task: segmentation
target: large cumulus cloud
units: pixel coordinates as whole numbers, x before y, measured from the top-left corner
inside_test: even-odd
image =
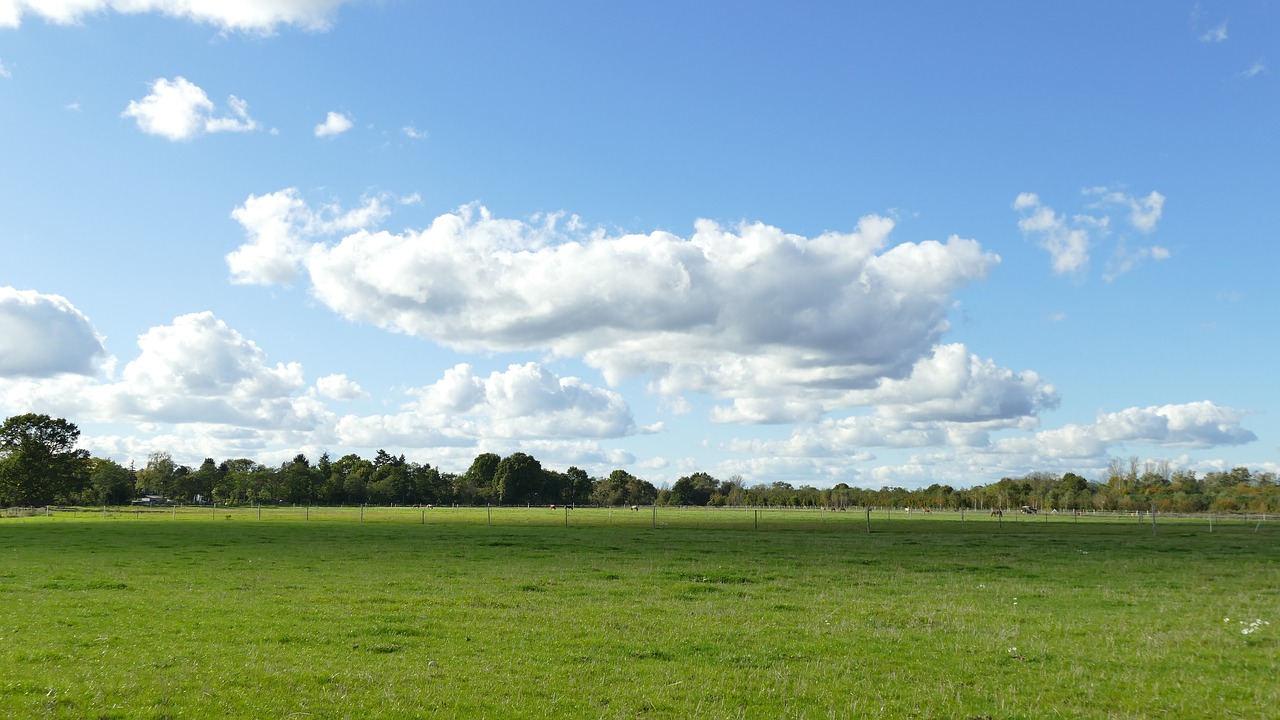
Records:
[[[84,442],[96,452],[119,457],[142,458],[159,446],[190,462],[209,456],[281,460],[299,451],[315,455],[331,448],[371,448],[429,449],[439,456],[468,462],[481,447],[505,452],[540,449],[573,458],[617,458],[600,441],[661,429],[637,426],[628,403],[618,394],[571,377],[561,377],[534,361],[481,375],[465,364],[450,369],[433,382],[405,390],[399,411],[389,414],[338,414],[329,407],[329,400],[354,401],[368,398],[358,383],[344,374],[326,375],[309,384],[300,362],[271,362],[263,349],[209,311],[177,316],[171,323],[151,328],[137,338],[138,353],[117,373],[82,375],[54,372],[58,365],[58,321],[84,321],[78,337],[102,352],[86,321],[61,297],[6,291],[24,313],[6,312],[7,304],[0,298],[0,338],[43,343],[44,359],[9,352],[0,355],[9,365],[21,365],[25,373],[0,374],[0,410],[11,413],[41,411],[113,427],[120,435],[87,435]],[[88,352],[60,351],[83,364]],[[5,324],[9,316],[18,316],[26,325]]]
[[[94,374],[97,362],[106,355],[101,339],[86,316],[63,296],[0,286],[0,377],[49,377],[63,373]]]
[[[633,376],[648,376],[652,389],[669,398],[693,391],[735,401],[735,408],[721,412],[722,419],[759,422],[808,420],[851,400],[851,391],[875,388],[882,380],[906,378],[921,359],[930,356],[947,327],[946,315],[957,289],[983,277],[1000,259],[966,238],[890,244],[891,219],[865,216],[853,231],[803,237],[760,223],[727,227],[699,220],[689,238],[659,231],[646,234],[615,234],[560,228],[555,216],[535,222],[496,218],[477,205],[439,216],[427,228],[396,233],[376,230],[376,215],[362,229],[318,238],[314,214],[291,189],[251,198],[232,215],[244,226],[248,241],[227,256],[237,282],[277,283],[305,274],[315,297],[342,316],[469,351],[548,351],[561,357],[580,357],[613,385]]]

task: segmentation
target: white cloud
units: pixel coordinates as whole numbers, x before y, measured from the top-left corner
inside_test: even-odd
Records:
[[[373,227],[382,221],[389,212],[379,197],[366,198],[362,206],[346,212],[334,204],[314,210],[306,204],[296,189],[291,188],[261,196],[250,196],[245,203],[232,212],[232,217],[243,226],[250,240],[227,255],[226,259],[232,275],[232,281],[239,284],[290,284],[297,278],[299,267],[310,247],[307,241],[311,238]]]
[[[1214,43],[1227,41],[1228,37],[1228,23],[1225,21],[1219,25],[1209,29],[1200,36],[1200,42],[1210,42]]]
[[[24,15],[31,14],[58,24],[77,23],[87,15],[110,11],[126,14],[157,12],[167,16],[213,25],[225,31],[240,31],[271,34],[279,25],[292,25],[316,32],[330,28],[336,8],[351,0],[254,0],[250,1],[194,0],[0,0],[0,27],[19,28]]]
[[[940,345],[930,357],[919,360],[908,377],[902,380],[882,379],[876,388],[851,392],[839,402],[846,407],[872,408],[872,413],[825,420],[795,430],[787,441],[737,444],[738,451],[789,457],[824,457],[847,456],[870,447],[898,448],[940,446],[963,447],[986,447],[991,431],[1006,429],[1034,429],[1039,411],[1056,408],[1060,400],[1054,388],[1042,382],[1034,372],[1015,373],[969,353],[962,344]]]
[[[295,363],[269,365],[262,350],[208,312],[179,316],[169,325],[152,328],[138,338],[139,355],[125,365],[118,380],[61,376],[49,380],[0,383],[0,404],[11,409],[41,407],[87,422],[152,424],[206,425],[245,434],[313,432],[324,424],[327,414],[316,400],[306,395],[301,366]]]
[[[101,339],[86,316],[64,297],[0,286],[0,377],[48,377],[63,373],[94,374],[95,364],[106,355]]]
[[[13,372],[0,373],[0,410],[50,412],[83,422],[133,426],[132,434],[84,438],[86,447],[109,456],[140,459],[158,447],[195,462],[204,457],[247,457],[275,463],[301,451],[314,456],[334,447],[367,451],[374,448],[431,449],[436,461],[453,460],[464,469],[481,447],[546,452],[541,458],[617,466],[635,461],[628,452],[600,447],[600,440],[661,431],[661,425],[638,427],[625,400],[616,393],[570,377],[561,377],[533,362],[478,376],[468,365],[457,366],[432,385],[406,391],[406,402],[398,413],[383,415],[336,415],[324,405],[325,400],[350,400],[368,397],[361,387],[344,374],[325,375],[308,388],[300,363],[270,362],[262,349],[207,311],[176,317],[171,324],[151,328],[138,338],[138,352],[116,379],[70,375],[46,361],[38,365],[30,361]],[[10,323],[9,303],[0,303],[0,339],[55,344],[59,313],[75,315],[74,309],[55,296],[37,296],[36,311],[24,311],[29,322],[38,322],[42,335]],[[0,345],[0,358],[11,363],[25,358]],[[16,296],[30,305],[30,293]]]
[[[0,77],[4,78],[8,78],[12,77],[11,71],[9,67],[0,58]]]
[[[1201,448],[1246,444],[1257,439],[1255,434],[1241,426],[1244,415],[1241,411],[1202,401],[1189,403],[1126,409],[1118,412],[1100,414],[1095,423],[1088,425],[1072,424],[1022,437],[1002,439],[993,444],[987,462],[993,464],[1003,462],[1013,467],[1046,469],[1078,467],[1091,464],[1095,468],[1105,467],[1110,454],[1126,446],[1186,447]]]
[[[1110,215],[1077,214],[1068,219],[1042,203],[1038,195],[1024,191],[1015,198],[1013,208],[1021,213],[1018,225],[1025,234],[1037,238],[1038,244],[1050,254],[1055,274],[1083,275],[1089,264],[1092,251],[1101,241],[1113,235],[1113,223]],[[1082,194],[1090,200],[1087,205],[1089,209],[1107,211],[1116,208],[1128,211],[1124,218],[1132,228],[1143,234],[1154,232],[1161,217],[1166,198],[1155,190],[1144,197],[1138,198],[1111,187],[1097,186],[1083,189]],[[1109,282],[1146,259],[1164,260],[1170,258],[1170,250],[1160,246],[1141,247],[1130,251],[1122,235],[1116,240],[1104,277]]]
[[[107,387],[116,408],[130,416],[159,422],[215,422],[253,427],[312,424],[300,393],[305,387],[301,365],[294,363],[269,365],[264,351],[207,311],[176,317],[171,325],[154,327],[137,339],[141,354],[123,367],[121,382]]]
[[[223,132],[245,132],[254,130],[258,128],[258,124],[248,116],[248,103],[242,99],[233,95],[229,97],[228,104],[234,117],[210,118],[205,123],[205,131],[210,133]]]
[[[367,398],[369,394],[362,390],[359,384],[351,380],[344,374],[332,374],[317,379],[316,384],[317,392],[323,397],[339,400],[354,400]]]
[[[412,125],[407,125],[402,128],[403,134],[412,139],[426,139],[429,135],[428,131],[422,130],[423,131],[418,130]]]
[[[961,238],[887,246],[892,221],[874,216],[863,218],[854,232],[801,237],[759,223],[728,230],[710,221],[699,221],[691,238],[665,233],[611,236],[600,230],[584,234],[558,228],[555,214],[537,224],[493,218],[484,208],[472,206],[439,217],[424,230],[398,233],[359,231],[334,242],[303,243],[305,212],[290,202],[245,224],[251,241],[237,251],[236,276],[267,282],[280,275],[280,256],[308,272],[314,297],[345,317],[463,349],[488,351],[539,350],[563,357],[581,357],[613,384],[636,375],[649,375],[652,389],[665,397],[697,392],[740,400],[741,420],[772,421],[813,416],[850,389],[873,387],[880,378],[905,376],[948,327],[946,317],[955,289],[983,277],[1000,258]],[[259,252],[263,226],[291,239],[283,253]],[[256,197],[235,213],[248,213]]]
[[[1042,410],[1056,408],[1059,402],[1055,387],[1044,383],[1032,370],[1017,373],[970,353],[963,344],[947,344],[935,347],[932,355],[916,362],[909,376],[900,380],[886,377],[875,389],[854,392],[852,404],[864,407],[874,407],[883,418],[912,421],[941,421],[963,423],[995,421],[1012,421],[1035,415]]]
[[[455,366],[437,383],[412,393],[419,398],[411,409],[422,416],[470,420],[487,424],[486,437],[515,438],[541,437],[545,438],[618,437],[648,430],[636,427],[627,402],[617,393],[587,384],[576,378],[556,376],[537,363],[530,362],[522,365],[511,365],[506,371],[490,373],[487,377],[476,376],[468,364]]]
[[[1103,186],[1087,188],[1082,193],[1087,197],[1096,197],[1089,207],[1104,209],[1110,207],[1119,207],[1129,210],[1128,220],[1134,228],[1145,234],[1153,233],[1161,216],[1166,198],[1159,192],[1153,191],[1143,198],[1136,198],[1122,191]]]
[[[1169,446],[1196,447],[1203,448],[1224,445],[1239,445],[1257,440],[1255,433],[1241,427],[1244,413],[1235,409],[1222,407],[1208,401],[1135,408],[1100,416],[1096,424],[1098,436],[1106,442],[1138,442]]]
[[[1268,68],[1263,58],[1259,58],[1247,69],[1241,74],[1247,78],[1253,78],[1268,71]]]
[[[325,121],[315,126],[314,133],[317,138],[332,137],[339,135],[349,130],[353,127],[353,123],[351,119],[344,114],[331,111],[327,113]]]
[[[189,140],[203,133],[232,132],[247,132],[257,129],[258,125],[248,114],[247,102],[233,95],[228,100],[231,116],[213,117],[214,106],[203,89],[178,75],[173,81],[162,78],[153,81],[150,94],[140,100],[131,101],[121,115],[135,120],[139,129],[147,134],[158,135],[173,141]]]
[[[869,415],[830,420],[794,430],[788,439],[776,441],[736,440],[723,449],[749,458],[737,471],[750,476],[760,469],[756,459],[765,458],[773,474],[764,476],[820,477],[872,487],[891,485],[918,486],[938,481],[967,486],[1003,475],[1017,476],[1030,471],[1086,472],[1104,469],[1110,457],[1128,446],[1183,447],[1205,448],[1254,442],[1256,435],[1240,426],[1244,413],[1206,401],[1135,409],[1100,415],[1094,424],[1078,424],[995,439],[987,435],[1001,429],[998,423],[919,422]],[[875,460],[867,448],[919,448],[928,450],[899,463],[861,469],[856,466]],[[1017,428],[1025,432],[1036,429],[1029,423]]]
[[[1161,246],[1140,247],[1132,250],[1128,249],[1127,245],[1123,240],[1119,240],[1116,244],[1112,255],[1109,259],[1103,277],[1108,282],[1112,282],[1121,275],[1132,270],[1146,260],[1150,259],[1158,261],[1168,260],[1171,256],[1171,251]]]
[[[1070,227],[1064,216],[1058,215],[1050,208],[1041,204],[1038,195],[1031,193],[1019,193],[1013,207],[1024,212],[1018,224],[1020,229],[1028,235],[1039,235],[1039,245],[1051,255],[1054,274],[1070,274],[1082,272],[1089,263],[1090,238],[1087,229],[1078,227]]]

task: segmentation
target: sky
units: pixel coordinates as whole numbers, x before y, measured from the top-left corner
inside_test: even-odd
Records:
[[[401,0],[0,0],[0,418],[33,411],[71,419],[90,453],[140,467],[158,450],[185,464],[244,457],[266,464],[385,451],[459,473],[480,453],[528,452],[550,469],[625,470],[660,486],[697,471],[758,483],[961,488],[1033,472],[1076,473],[1100,481],[1115,457],[1204,473],[1236,467],[1280,471],[1275,214],[1280,168],[1280,8],[1273,2],[882,3],[654,2],[444,3]]]

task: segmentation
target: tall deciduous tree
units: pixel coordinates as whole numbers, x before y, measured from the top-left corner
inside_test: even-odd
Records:
[[[172,495],[174,490],[174,481],[176,474],[177,466],[168,452],[160,451],[155,451],[149,454],[147,466],[136,473],[137,490],[139,495],[153,494]]]
[[[0,504],[15,505],[43,505],[82,491],[88,483],[89,454],[86,450],[74,448],[79,437],[79,427],[67,420],[42,414],[29,413],[8,418],[0,427]]]
[[[85,494],[87,500],[106,505],[118,505],[125,504],[132,498],[134,487],[134,473],[111,459],[94,458],[90,462],[89,490]]]
[[[507,504],[541,501],[541,494],[544,478],[540,462],[525,453],[518,452],[500,460],[494,475],[494,483],[498,490],[500,502]]]

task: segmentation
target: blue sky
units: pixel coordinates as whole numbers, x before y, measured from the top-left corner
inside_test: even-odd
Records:
[[[529,452],[549,467],[629,471],[660,485],[697,470],[754,482],[963,487],[1038,470],[1101,478],[1111,458],[1163,461],[1202,472],[1241,465],[1278,471],[1275,200],[1280,12],[1273,3],[806,3],[424,3],[401,0],[274,0],[225,6],[188,0],[0,0],[0,415],[39,411],[72,419],[92,453],[142,465],[154,450],[184,463],[245,456],[262,462],[384,450],[459,472],[480,452]]]

